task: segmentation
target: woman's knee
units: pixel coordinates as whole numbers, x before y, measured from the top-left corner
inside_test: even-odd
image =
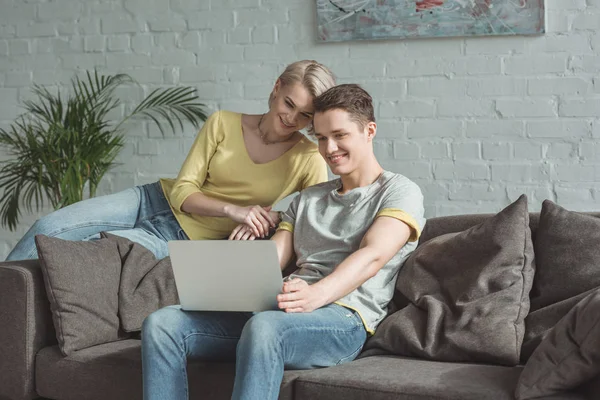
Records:
[[[64,223],[64,219],[60,217],[56,211],[54,211],[36,220],[30,229],[32,231],[36,234],[41,234],[51,236],[56,232],[60,232],[61,228],[62,228]]]

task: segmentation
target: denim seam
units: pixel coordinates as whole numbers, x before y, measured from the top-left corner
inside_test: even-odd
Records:
[[[356,356],[360,351],[364,345],[364,341],[359,347],[347,356],[345,357],[340,358],[336,363],[336,365],[340,365],[343,361],[350,359],[352,357],[356,357]]]
[[[282,348],[282,342],[284,335],[293,330],[320,332],[327,332],[348,333],[352,333],[360,329],[364,330],[364,325],[363,327],[362,322],[360,326],[354,325],[349,329],[330,329],[319,327],[290,327],[280,333],[279,344],[279,348]],[[364,346],[364,342],[359,346],[358,350],[353,351],[351,354],[341,359],[342,360],[349,357],[353,354],[357,352]],[[336,364],[337,365],[339,364],[339,360]]]
[[[210,334],[199,332],[191,332],[193,333],[186,334],[183,339],[184,341],[193,336],[201,335],[201,336],[214,338],[221,339],[227,339],[229,340],[234,339],[238,339],[239,341],[239,337],[229,336],[225,336]]]
[[[72,225],[63,229],[54,231],[47,235],[48,236],[54,237],[60,234],[81,228],[100,224],[105,225],[112,227],[124,228],[128,228],[131,226],[128,224],[123,224],[107,223],[104,221],[87,221],[87,222],[75,225]]]

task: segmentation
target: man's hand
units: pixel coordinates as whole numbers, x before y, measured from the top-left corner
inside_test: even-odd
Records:
[[[325,305],[325,300],[326,296],[316,287],[310,285],[305,281],[299,278],[295,278],[291,280],[284,282],[283,287],[282,294],[277,296],[278,303],[278,307],[288,313],[294,313],[311,312]]]
[[[242,207],[230,205],[224,209],[229,218],[236,222],[246,225],[251,228],[255,237],[264,237],[269,234],[270,229],[276,227],[276,221],[270,213],[272,207],[263,207],[256,205],[254,206]]]
[[[248,225],[244,224],[240,224],[233,230],[228,239],[231,240],[255,240],[257,236],[254,233],[252,229]]]

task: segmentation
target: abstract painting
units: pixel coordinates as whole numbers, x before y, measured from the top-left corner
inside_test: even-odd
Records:
[[[541,34],[545,32],[545,15],[544,0],[317,0],[318,36],[320,41],[339,41],[361,39],[408,38],[486,35],[520,35]]]

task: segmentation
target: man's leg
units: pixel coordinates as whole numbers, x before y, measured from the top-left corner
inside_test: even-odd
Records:
[[[244,326],[253,314],[249,313],[227,312],[190,312],[182,311],[179,306],[170,306],[157,311],[148,316],[144,322],[142,329],[143,392],[145,400],[188,400],[188,386],[186,365],[187,359],[216,360],[234,360],[238,341]]]
[[[244,328],[237,347],[236,366],[236,375],[232,399],[252,399],[277,400],[283,375],[284,369],[306,369],[332,366],[353,360],[359,353],[366,339],[366,331],[359,316],[353,311],[335,304],[331,304],[310,313],[286,313],[282,311],[269,311],[258,313],[250,319]]]

